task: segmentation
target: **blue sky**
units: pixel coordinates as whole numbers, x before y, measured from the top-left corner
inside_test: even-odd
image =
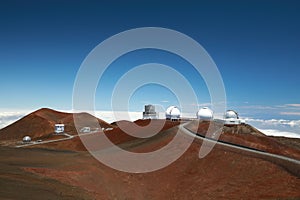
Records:
[[[173,29],[181,32],[191,37],[197,41],[206,49],[217,65],[224,81],[227,97],[228,107],[236,109],[245,117],[289,119],[300,119],[300,95],[299,90],[300,80],[299,76],[300,72],[300,3],[296,1],[280,1],[274,0],[252,1],[232,1],[166,1],[162,2],[158,1],[88,1],[10,1],[2,2],[0,8],[0,89],[1,93],[0,104],[0,109],[12,110],[25,109],[33,110],[42,107],[67,110],[72,108],[72,93],[77,71],[87,54],[102,41],[115,34],[133,28],[153,26]],[[99,86],[96,95],[96,106],[98,110],[110,110],[110,96],[114,84],[122,74],[134,66],[149,62],[156,62],[170,65],[188,77],[198,96],[200,105],[208,103],[210,99],[203,80],[195,74],[191,66],[185,61],[167,52],[146,50],[129,54],[115,61],[107,72],[107,76]],[[135,93],[130,101],[130,109],[136,111],[141,110],[146,102],[165,105],[178,103],[171,92],[165,88],[155,85],[142,87]],[[160,94],[153,98],[153,92]]]

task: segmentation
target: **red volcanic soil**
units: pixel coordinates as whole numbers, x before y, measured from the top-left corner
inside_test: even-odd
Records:
[[[149,120],[138,120],[134,122],[123,121],[115,123],[119,126],[112,130],[105,133],[108,138],[115,144],[119,144],[130,141],[138,139],[140,139],[131,135],[134,135],[139,136],[139,137],[143,136],[146,137],[150,135],[154,135],[159,132],[163,131],[180,124],[179,122],[173,122],[166,120],[153,120],[147,119]]]
[[[12,149],[4,148],[0,150],[1,165],[0,170],[1,177],[0,183],[10,182],[8,191],[0,186],[0,198],[13,198],[16,194],[10,191],[20,191],[23,186],[28,184],[34,187],[26,187],[27,192],[23,194],[23,199],[28,199],[30,195],[34,197],[39,195],[47,187],[54,195],[59,194],[63,197],[69,197],[88,195],[84,198],[103,199],[300,199],[300,176],[299,165],[294,165],[275,158],[270,158],[256,154],[221,146],[217,144],[205,158],[200,159],[198,155],[202,140],[195,139],[185,153],[175,162],[164,168],[153,172],[137,174],[121,172],[107,167],[91,157],[87,152],[69,152],[34,149]],[[159,133],[153,137],[145,139],[123,142],[122,146],[126,151],[148,152],[168,143],[172,140],[177,133],[178,129],[174,127]],[[178,148],[185,145],[188,136],[180,133]],[[107,150],[107,157],[114,157],[118,152]],[[165,155],[161,155],[164,160],[176,149],[171,150]],[[57,183],[57,189],[52,191],[54,183]],[[139,165],[146,165],[149,163],[135,163]],[[40,188],[36,187],[42,182]]]
[[[71,152],[63,152],[35,149],[18,149],[6,147],[0,147],[0,161],[1,159],[0,168],[0,199],[28,199],[32,200],[49,199],[58,200],[56,199],[67,200],[76,199],[81,200],[94,199],[87,191],[79,187],[70,184],[66,184],[58,179],[50,178],[33,173],[29,173],[24,170],[27,167],[34,167],[57,170],[61,172],[64,168],[70,168],[67,170],[72,170],[72,166],[67,163],[80,164],[74,157],[75,154]]]
[[[74,113],[66,113],[60,112],[46,108],[42,108],[26,116],[14,123],[0,130],[0,141],[7,140],[16,140],[20,141],[26,135],[30,136],[33,139],[39,139],[45,137],[54,132],[54,124],[61,123],[65,124],[65,132],[72,134],[77,134],[74,124]],[[88,126],[95,123],[96,120],[100,125],[105,128],[112,127],[111,125],[107,123],[102,120],[98,119],[91,115],[86,113],[77,113],[75,114],[79,121],[79,126]],[[84,119],[81,123],[80,119]]]
[[[228,143],[235,144],[267,152],[282,155],[293,158],[300,159],[300,140],[294,139],[282,139],[274,137],[269,137],[265,135],[256,129],[251,126],[247,124],[235,125],[221,127],[223,126],[217,122],[200,121],[199,126],[198,125],[198,121],[194,121],[186,126],[189,130],[202,136],[206,136],[207,131],[210,124],[211,124],[213,130],[217,130],[218,128],[222,128],[222,132],[218,140]]]
[[[82,139],[90,143],[94,143],[95,148],[93,150],[99,149],[103,149],[109,146],[105,144],[101,143],[101,139],[98,134],[104,134],[112,143],[121,147],[124,143],[132,141],[142,141],[143,139],[138,138],[131,135],[131,134],[135,134],[137,136],[147,136],[152,135],[159,132],[164,131],[180,124],[180,122],[175,122],[164,120],[138,120],[134,122],[126,121],[121,121],[113,123],[114,129],[110,130],[89,135],[90,134],[83,135],[74,138],[70,140],[61,141],[57,142],[30,146],[30,148],[45,148],[65,150],[86,151],[86,149],[81,140]],[[116,126],[119,125],[120,127]]]

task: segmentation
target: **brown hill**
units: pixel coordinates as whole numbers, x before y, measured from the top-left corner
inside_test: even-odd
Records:
[[[274,137],[269,137],[265,135],[256,129],[251,126],[247,124],[236,125],[226,126],[222,127],[222,125],[217,122],[210,122],[200,121],[199,126],[198,125],[198,121],[194,121],[185,127],[197,134],[205,137],[209,126],[211,123],[212,129],[216,130],[221,127],[222,129],[222,132],[218,140],[228,143],[247,147],[267,152],[285,156],[293,158],[300,159],[300,149],[295,147],[296,145],[293,143],[298,143],[298,147],[300,145],[299,140],[295,139],[288,140],[288,139],[285,140]]]
[[[119,120],[121,121],[116,121],[111,123],[112,126],[117,127],[117,124],[126,124],[131,123],[131,121],[125,120]]]
[[[117,123],[118,127],[117,127],[110,131],[104,134],[115,144],[118,144],[126,142],[133,140],[137,139],[139,139],[131,135],[145,136],[146,137],[152,134],[153,134],[153,132],[157,133],[168,129],[175,126],[179,125],[179,122],[173,122],[165,120],[151,120],[147,119],[149,120],[138,120],[134,122],[122,121]],[[147,127],[147,126],[151,121],[151,126]],[[144,128],[138,129],[140,128],[138,127],[146,127]],[[129,133],[133,135],[126,134]]]
[[[22,138],[26,135],[28,135],[33,138],[36,138],[44,136],[54,131],[54,126],[55,122],[46,118],[45,117],[44,112],[45,114],[50,111],[46,108],[45,110],[41,109],[41,110],[36,111],[24,117],[12,124],[0,130],[0,139],[1,141],[6,140],[22,140]]]
[[[74,124],[74,113],[65,113],[46,108],[42,108],[24,117],[12,124],[0,130],[0,141],[7,140],[21,140],[26,135],[30,136],[33,139],[41,138],[45,137],[54,132],[54,125],[57,123],[61,123],[65,124],[65,132],[72,134],[77,134]],[[76,113],[75,115],[80,119],[85,119],[83,124],[78,124],[82,126],[87,126],[96,121],[98,121],[101,127],[107,128],[112,126],[102,120],[98,119],[91,115],[87,113]]]

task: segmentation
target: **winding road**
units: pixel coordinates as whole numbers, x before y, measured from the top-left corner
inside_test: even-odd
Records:
[[[96,131],[92,131],[88,133],[83,133],[76,135],[71,135],[67,133],[63,133],[58,135],[62,135],[66,136],[66,138],[62,138],[58,139],[48,140],[39,142],[35,141],[28,143],[23,144],[15,146],[17,148],[25,147],[30,146],[44,144],[56,142],[68,140],[72,139],[76,137],[84,135],[88,135],[96,133]]]
[[[283,160],[286,161],[296,164],[300,165],[300,161],[295,159],[280,155],[264,152],[257,150],[252,149],[231,144],[225,143],[224,142],[210,139],[200,136],[195,133],[191,131],[186,128],[184,126],[191,122],[188,122],[181,125],[179,125],[179,129],[184,133],[195,138],[201,139],[201,140],[212,143],[213,144],[217,144],[223,146],[232,148],[249,152],[254,153],[261,155],[270,157]]]
[[[35,141],[30,143],[26,143],[21,145],[14,146],[17,148],[25,147],[30,146],[43,144],[55,142],[67,140],[73,139],[73,138],[77,136],[73,136],[66,133],[62,133],[64,134],[59,134],[62,135],[66,136],[66,138],[62,138],[58,139],[50,140],[38,142]]]
[[[186,122],[186,123],[179,125],[179,130],[183,132],[183,133],[192,137],[197,138],[209,143],[216,144],[223,146],[232,148],[240,150],[265,156],[282,160],[290,162],[294,164],[300,165],[300,160],[298,160],[284,156],[270,153],[264,152],[258,150],[252,149],[246,147],[238,146],[233,144],[229,144],[221,141],[214,140],[200,136],[184,127],[191,122]],[[88,133],[76,135],[71,135],[66,133],[62,134],[60,134],[66,136],[66,138],[57,139],[39,142],[33,142],[16,146],[14,147],[18,148],[25,147],[35,145],[45,144],[67,140],[69,140],[82,135],[89,135],[95,133],[93,132],[89,133]]]

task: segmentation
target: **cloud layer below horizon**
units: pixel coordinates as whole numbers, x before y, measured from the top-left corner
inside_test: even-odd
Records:
[[[29,111],[3,111],[5,112],[0,112],[0,129],[1,129],[11,124],[20,119],[29,113],[27,112]]]

